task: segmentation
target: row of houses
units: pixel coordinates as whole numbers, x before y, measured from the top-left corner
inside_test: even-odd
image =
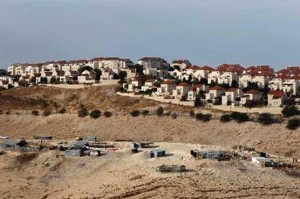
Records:
[[[216,103],[220,105],[245,105],[250,102],[260,102],[263,98],[263,93],[253,89],[245,92],[240,88],[230,88],[226,89],[218,85],[214,86],[211,86],[199,83],[191,84],[184,82],[176,83],[176,80],[172,79],[166,79],[160,82],[155,79],[147,79],[143,85],[140,77],[129,78],[128,83],[123,83],[124,90],[130,93],[144,93],[150,90],[152,93],[152,95],[158,96],[162,96],[169,99],[175,99],[191,101],[195,101],[197,97],[199,97],[206,102],[211,103]],[[282,91],[278,90],[271,90],[267,96],[267,102],[269,106],[277,107],[282,105],[287,98],[287,94]],[[202,96],[199,95],[202,93]]]
[[[21,76],[20,80],[28,81],[34,77],[37,83],[46,78],[48,83],[52,77],[58,78],[59,82],[65,82],[77,78],[79,83],[91,82],[95,82],[96,76],[95,69],[102,71],[101,79],[111,79],[122,71],[126,72],[128,79],[143,75],[151,76],[155,79],[164,79],[171,78],[183,81],[187,80],[191,81],[199,81],[205,79],[208,84],[226,84],[233,87],[237,87],[241,89],[247,87],[249,83],[256,83],[261,89],[267,86],[272,90],[279,90],[292,95],[300,95],[300,67],[289,67],[275,72],[273,68],[269,65],[251,66],[246,68],[238,64],[222,64],[216,67],[194,65],[188,60],[175,60],[169,64],[165,59],[158,57],[144,57],[139,59],[136,66],[130,59],[115,57],[99,57],[89,60],[54,61],[49,62],[32,64],[15,64],[8,67],[8,73],[13,76]],[[84,67],[88,67],[92,70],[85,70],[79,74],[78,71]],[[142,85],[146,87],[147,85]]]

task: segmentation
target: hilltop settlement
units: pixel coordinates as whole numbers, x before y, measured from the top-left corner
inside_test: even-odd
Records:
[[[274,71],[272,67],[268,65],[264,65],[244,67],[239,64],[222,64],[216,67],[194,65],[188,60],[175,60],[169,63],[164,59],[159,57],[144,57],[139,59],[135,65],[130,59],[115,57],[100,57],[89,60],[51,61],[43,63],[37,63],[33,64],[27,63],[20,63],[9,66],[7,70],[7,75],[0,76],[0,87],[7,89],[19,86],[23,86],[49,84],[103,84],[104,82],[116,79],[120,86],[119,93],[129,93],[133,95],[147,95],[155,97],[162,97],[166,99],[192,102],[195,106],[210,105],[236,106],[255,107],[279,107],[283,105],[291,105],[299,103],[300,99],[300,66],[295,66],[287,67],[278,71]]]

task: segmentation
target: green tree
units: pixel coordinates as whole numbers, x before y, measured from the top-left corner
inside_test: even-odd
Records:
[[[273,123],[274,123],[274,116],[273,118],[272,114],[268,113],[263,113],[259,114],[257,121],[262,124],[265,125],[269,125]]]
[[[90,117],[95,119],[99,118],[101,114],[100,110],[96,109],[94,110],[90,113]]]
[[[220,117],[220,121],[224,123],[227,122],[231,121],[231,119],[230,115],[226,114],[225,114]]]
[[[285,106],[282,111],[282,113],[284,116],[285,117],[289,117],[299,114],[298,108],[295,106]]]
[[[235,88],[239,88],[239,83],[235,80],[233,80],[231,84],[231,87]]]
[[[93,70],[93,68],[89,66],[84,66],[78,69],[78,73],[81,75],[83,71],[88,70],[88,71]]]
[[[40,79],[40,83],[43,84],[47,84],[48,83],[48,79],[45,77],[41,77]]]
[[[162,107],[159,107],[156,112],[156,115],[159,116],[163,116],[164,110]]]
[[[298,118],[294,118],[292,119],[291,119],[288,121],[287,128],[291,130],[294,130],[300,127],[300,119]]]

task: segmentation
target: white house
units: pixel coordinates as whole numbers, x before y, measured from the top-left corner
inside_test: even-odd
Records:
[[[161,84],[160,88],[158,88],[157,92],[161,95],[171,95],[176,88],[176,84],[174,80],[164,80]]]
[[[208,88],[206,85],[202,84],[194,84],[191,89],[190,89],[188,93],[187,100],[190,100],[191,101],[196,99],[197,95],[198,95],[200,90],[205,92],[209,89]]]
[[[282,84],[282,90],[286,93],[292,93],[294,95],[300,94],[299,90],[298,89],[300,86],[300,76],[293,76],[295,77],[290,77],[284,80]]]
[[[246,104],[247,101],[260,101],[262,97],[262,93],[261,93],[256,90],[249,90],[249,92],[248,90],[242,98],[241,96],[241,104]]]
[[[138,60],[138,64],[142,65],[145,68],[155,68],[161,70],[166,69],[170,66],[169,65],[165,59],[158,57],[144,57]]]
[[[191,85],[184,82],[182,82],[177,85],[175,90],[173,90],[173,96],[176,98],[180,99],[183,97],[181,96],[186,96],[186,98],[191,87]]]
[[[222,96],[222,105],[227,105],[232,102],[236,102],[236,99],[244,96],[244,94],[242,90],[237,88],[230,88],[226,90],[225,95]]]
[[[151,90],[155,87],[154,84],[156,81],[155,79],[148,79],[147,81],[146,79],[144,86],[141,87],[141,90],[144,91]]]
[[[84,70],[80,76],[78,76],[78,83],[95,83],[96,73],[95,71],[91,70]]]
[[[181,70],[182,70],[192,65],[190,61],[188,60],[175,60],[173,61],[172,61],[171,65],[172,67],[177,66],[179,66]]]
[[[287,97],[285,93],[283,91],[275,90],[271,90],[268,94],[268,106],[277,107],[281,107],[279,106],[283,105],[284,101]]]
[[[135,77],[131,78],[128,80],[129,82],[127,90],[129,92],[139,92],[141,88],[141,82],[140,77]]]
[[[214,102],[216,98],[220,98],[221,96],[225,94],[225,89],[222,87],[218,86],[214,86],[214,87],[209,88],[209,92],[205,94],[205,99],[208,100],[212,100],[212,102]]]

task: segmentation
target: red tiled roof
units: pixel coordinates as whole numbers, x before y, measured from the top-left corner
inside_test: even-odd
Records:
[[[247,94],[262,94],[256,90],[250,90],[245,93]]]
[[[202,65],[201,70],[214,71],[215,69],[209,66],[203,66]]]
[[[202,84],[194,84],[193,87],[198,88],[200,88],[204,85]]]
[[[148,82],[152,82],[152,83],[156,81],[155,79],[149,79],[145,81]]]
[[[225,91],[227,92],[233,92],[237,90],[237,88],[230,88]]]
[[[176,84],[174,80],[167,80],[163,81],[162,85],[163,84]]]
[[[209,90],[225,90],[223,87],[219,86],[216,86],[209,88]]]
[[[185,82],[182,82],[177,85],[178,86],[191,86],[191,85]]]
[[[193,66],[189,66],[185,69],[188,70],[199,70],[202,68],[196,65],[191,65]]]
[[[284,96],[284,92],[282,91],[273,90],[269,92],[268,95],[273,95],[274,98],[282,98]]]

